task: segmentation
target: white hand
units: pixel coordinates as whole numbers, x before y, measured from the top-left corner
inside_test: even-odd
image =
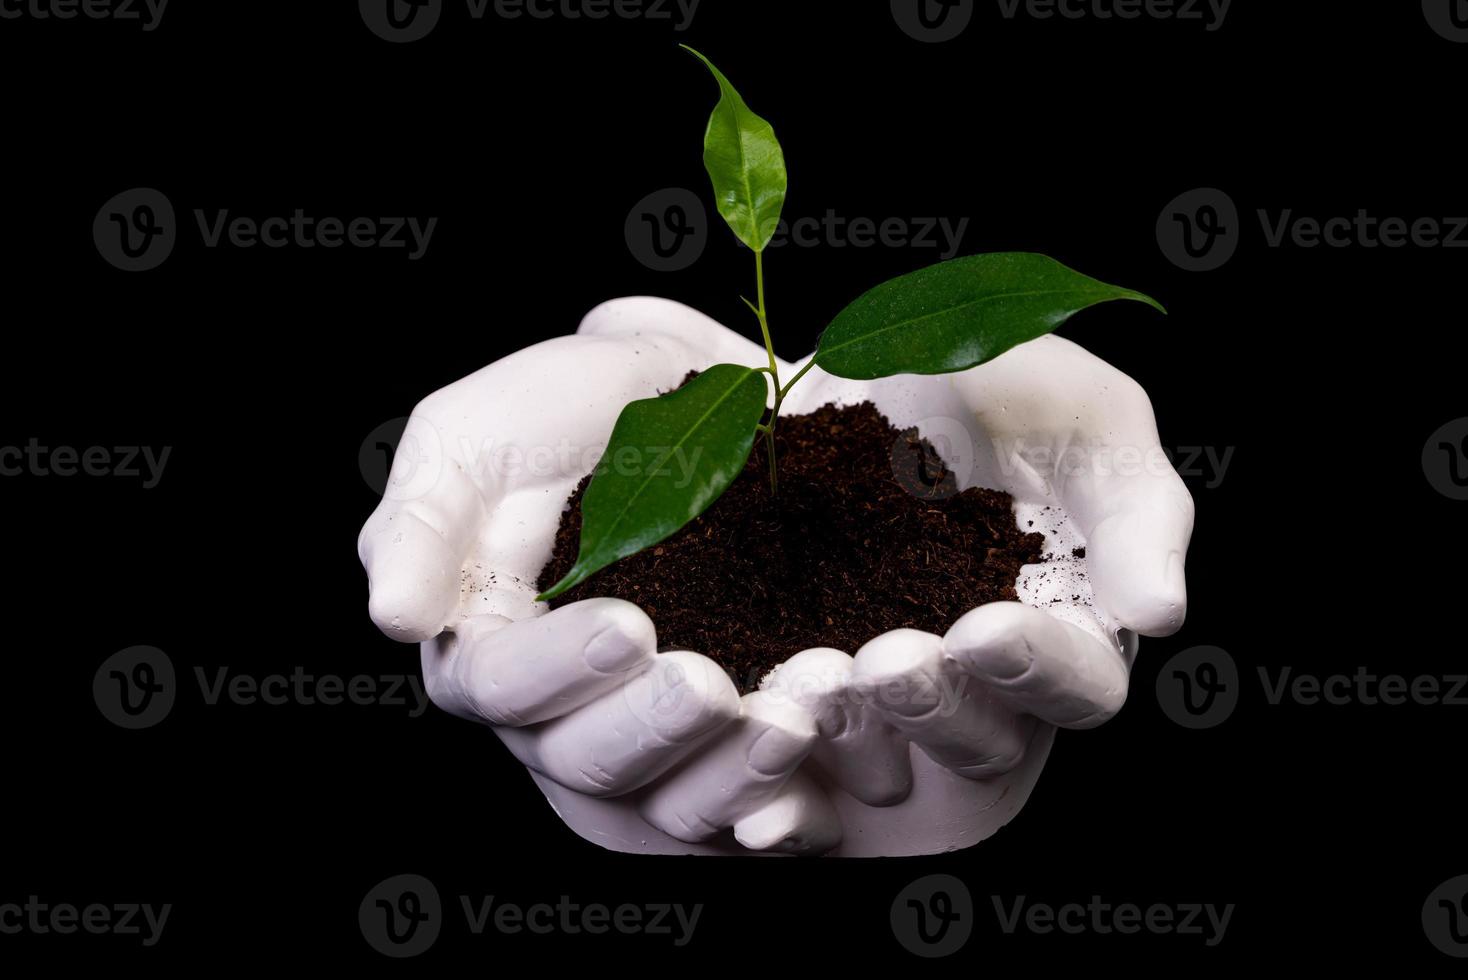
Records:
[[[821,702],[842,705],[828,728],[841,733],[818,748],[817,757],[841,788],[873,806],[904,797],[912,780],[896,735],[918,746],[933,762],[973,779],[993,778],[1016,770],[1035,734],[1035,722],[1070,728],[1093,728],[1116,714],[1126,699],[1135,634],[1166,636],[1181,627],[1187,607],[1183,566],[1194,519],[1191,497],[1162,452],[1149,400],[1138,384],[1070,342],[1051,335],[1021,346],[978,368],[946,376],[903,376],[856,383],[813,370],[785,403],[792,415],[828,403],[874,402],[899,427],[916,426],[959,471],[961,485],[998,487],[1015,495],[1020,515],[1069,515],[1049,542],[1068,551],[1071,539],[1087,548],[1085,563],[1051,571],[1047,594],[1030,596],[1044,607],[1017,602],[988,603],[961,617],[943,638],[905,629],[874,639],[844,663],[831,653],[801,656],[785,666],[822,695],[810,705],[820,718],[832,714]]]
[[[756,710],[757,699],[743,712],[732,682],[716,664],[692,652],[657,653],[653,624],[635,605],[612,599],[591,599],[548,613],[533,598],[566,497],[595,461],[625,403],[675,388],[689,372],[723,361],[764,364],[764,350],[685,308],[662,300],[630,300],[605,305],[586,317],[579,334],[522,350],[427,398],[412,414],[385,498],[362,531],[358,548],[371,583],[370,615],[390,638],[421,642],[425,681],[436,704],[457,715],[490,723],[514,754],[534,770],[584,795],[616,796],[638,789],[673,766],[715,731],[739,718],[721,755],[748,767],[749,789],[738,806],[717,817],[714,832],[765,810],[750,832],[770,837],[761,847],[798,847],[796,824],[772,828],[769,807],[814,740],[813,724],[794,708]],[[704,788],[687,779],[649,799],[666,820],[697,820]],[[819,841],[829,839],[837,821],[827,805]]]
[[[1149,407],[1139,387],[1075,346],[1047,337],[961,376],[851,383],[812,371],[786,409],[869,397],[900,425],[939,418],[974,438],[972,482],[1008,489],[1027,504],[1053,499],[1074,513],[1088,543],[1102,610],[1060,608],[1069,623],[1019,603],[992,604],[968,613],[943,639],[905,630],[877,638],[852,657],[837,651],[811,651],[794,658],[742,704],[724,671],[696,653],[657,654],[653,625],[637,607],[614,599],[588,600],[548,613],[532,600],[566,497],[591,466],[625,402],[675,387],[687,373],[721,361],[762,365],[765,352],[695,312],[667,301],[632,298],[603,305],[587,317],[578,334],[529,348],[429,397],[414,412],[386,497],[363,531],[359,549],[372,583],[370,614],[389,637],[422,643],[425,680],[436,703],[461,716],[489,722],[574,825],[573,811],[596,801],[579,830],[619,846],[656,828],[675,841],[707,841],[731,826],[739,843],[754,849],[824,851],[839,843],[842,826],[882,813],[911,822],[922,815],[901,813],[917,782],[938,785],[908,744],[964,779],[938,791],[1003,799],[1007,772],[1031,784],[1045,753],[1032,751],[1026,773],[1015,770],[1039,734],[1035,719],[1079,728],[1099,723],[1118,709],[1125,695],[1129,651],[1115,640],[1116,625],[1153,633],[1175,629],[1183,614],[1181,562],[1191,524],[1191,502],[1172,471],[1116,479],[1072,464],[1058,473],[983,448],[983,440],[1025,438],[1026,448],[1157,444]],[[1155,575],[1137,561],[1161,560]]]

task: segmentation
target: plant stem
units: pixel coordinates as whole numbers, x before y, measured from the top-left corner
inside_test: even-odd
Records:
[[[777,403],[782,401],[789,391],[815,364],[813,357],[785,386],[778,391],[777,399]],[[778,387],[778,378],[776,382]]]
[[[771,495],[778,494],[778,476],[775,439],[775,427],[784,393],[781,387],[777,362],[769,330],[766,306],[762,250],[756,250],[757,305],[755,311],[761,328],[763,340],[769,359],[769,370],[775,395],[774,404],[768,423],[764,428],[769,464]]]
[[[772,343],[767,317],[763,268],[763,251],[755,251],[756,269],[757,301],[756,312],[760,325],[765,346],[769,360],[770,371],[775,380],[776,389],[779,387],[777,362]]]

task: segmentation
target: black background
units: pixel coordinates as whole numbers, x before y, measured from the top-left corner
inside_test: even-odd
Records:
[[[0,20],[5,122],[5,381],[0,390],[0,445],[173,446],[162,483],[28,475],[0,480],[6,518],[5,846],[0,901],[174,903],[163,941],[149,950],[122,936],[0,936],[0,964],[34,957],[196,965],[391,967],[360,936],[356,904],[379,879],[408,871],[429,876],[452,906],[444,937],[416,965],[499,970],[526,957],[561,966],[830,969],[920,966],[888,929],[891,899],[913,878],[944,871],[965,880],[978,905],[975,937],[942,967],[1392,963],[1445,972],[1458,966],[1427,943],[1419,917],[1429,891],[1468,868],[1462,833],[1462,707],[1267,704],[1255,668],[1441,675],[1463,670],[1457,620],[1465,506],[1434,492],[1422,473],[1422,447],[1436,427],[1462,415],[1462,251],[1266,247],[1254,210],[1422,218],[1463,214],[1460,91],[1468,50],[1433,33],[1416,3],[1338,5],[1238,2],[1215,33],[1196,22],[1005,19],[987,2],[958,40],[920,45],[897,29],[886,4],[705,0],[686,33],[665,22],[472,19],[454,2],[428,39],[396,46],[371,35],[353,3],[176,3],[155,32],[121,22]],[[1153,396],[1164,446],[1234,450],[1225,479],[1188,478],[1199,510],[1189,565],[1190,619],[1178,636],[1143,642],[1127,710],[1099,731],[1063,734],[1026,810],[992,841],[958,854],[871,862],[645,859],[601,851],[565,829],[487,729],[381,706],[203,706],[192,669],[383,675],[417,671],[417,654],[382,637],[368,619],[354,537],[376,501],[358,466],[362,440],[434,389],[534,341],[572,331],[585,311],[609,297],[647,293],[680,299],[748,332],[749,257],[720,224],[691,270],[659,274],[636,262],[623,238],[628,209],[657,188],[687,186],[709,200],[699,141],[716,90],[678,41],[706,51],[778,131],[791,169],[787,216],[969,217],[963,252],[1030,249],[1160,298],[1171,316],[1115,305],[1091,311],[1062,330],[1139,380]],[[873,283],[938,260],[933,250],[876,248],[772,251],[769,300],[780,353],[799,357],[836,310]],[[455,922],[457,894],[537,901],[705,903],[693,943],[675,950],[665,936],[470,936]],[[421,262],[392,251],[202,248],[192,209],[265,217],[302,208],[314,216],[438,216],[440,226]],[[1043,902],[1237,903],[1226,941],[1211,950],[1197,936],[1004,935],[992,915],[992,895]],[[89,692],[101,660],[135,643],[166,650],[185,681],[180,703],[157,728],[128,733],[103,719]],[[114,193],[158,187],[180,212],[181,243],[158,270],[127,275],[104,263],[90,236],[93,216]],[[1176,194],[1209,185],[1228,191],[1244,216],[1239,253],[1218,272],[1184,273],[1158,250],[1155,221]],[[1226,648],[1244,673],[1240,708],[1219,728],[1190,732],[1167,720],[1153,688],[1170,655],[1204,644]]]

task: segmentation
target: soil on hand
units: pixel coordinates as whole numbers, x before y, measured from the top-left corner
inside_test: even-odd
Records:
[[[805,416],[781,416],[777,426],[779,493],[771,496],[765,443],[761,435],[741,475],[703,515],[660,544],[605,569],[550,602],[553,607],[600,595],[637,603],[655,622],[660,648],[692,650],[709,656],[728,671],[742,694],[757,689],[765,673],[795,654],[811,647],[832,647],[852,653],[880,633],[905,626],[942,635],[962,614],[987,602],[1017,599],[1015,581],[1022,565],[1040,560],[1044,536],[1019,530],[1008,493],[978,488],[958,491],[955,478],[930,444],[913,430],[899,431],[869,403],[837,408],[829,405]],[[581,498],[590,476],[572,494],[558,530],[552,558],[539,577],[539,588],[549,588],[574,565],[579,546]]]

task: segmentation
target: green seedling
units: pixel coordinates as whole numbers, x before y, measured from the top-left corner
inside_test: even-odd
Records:
[[[791,379],[781,381],[766,310],[764,253],[776,231],[786,197],[787,175],[783,153],[771,125],[751,110],[726,77],[704,55],[684,46],[713,72],[720,96],[709,120],[704,141],[704,162],[713,186],[717,208],[738,239],[754,252],[756,300],[744,299],[758,321],[769,363],[764,367],[716,364],[674,392],[628,404],[619,415],[603,458],[582,499],[582,523],[577,562],[540,600],[555,598],[607,566],[665,540],[712,505],[744,468],[757,438],[764,437],[772,493],[779,491],[775,434],[782,404],[790,391],[815,365],[840,378],[867,380],[901,374],[943,374],[969,369],[1053,330],[1080,311],[1105,301],[1132,300],[1166,311],[1151,297],[1089,278],[1044,255],[1023,252],[982,254],[952,259],[876,286],[844,308],[821,334],[813,359]],[[632,473],[609,465],[623,447],[664,446],[651,466]],[[660,479],[674,460],[692,460],[680,480]]]

